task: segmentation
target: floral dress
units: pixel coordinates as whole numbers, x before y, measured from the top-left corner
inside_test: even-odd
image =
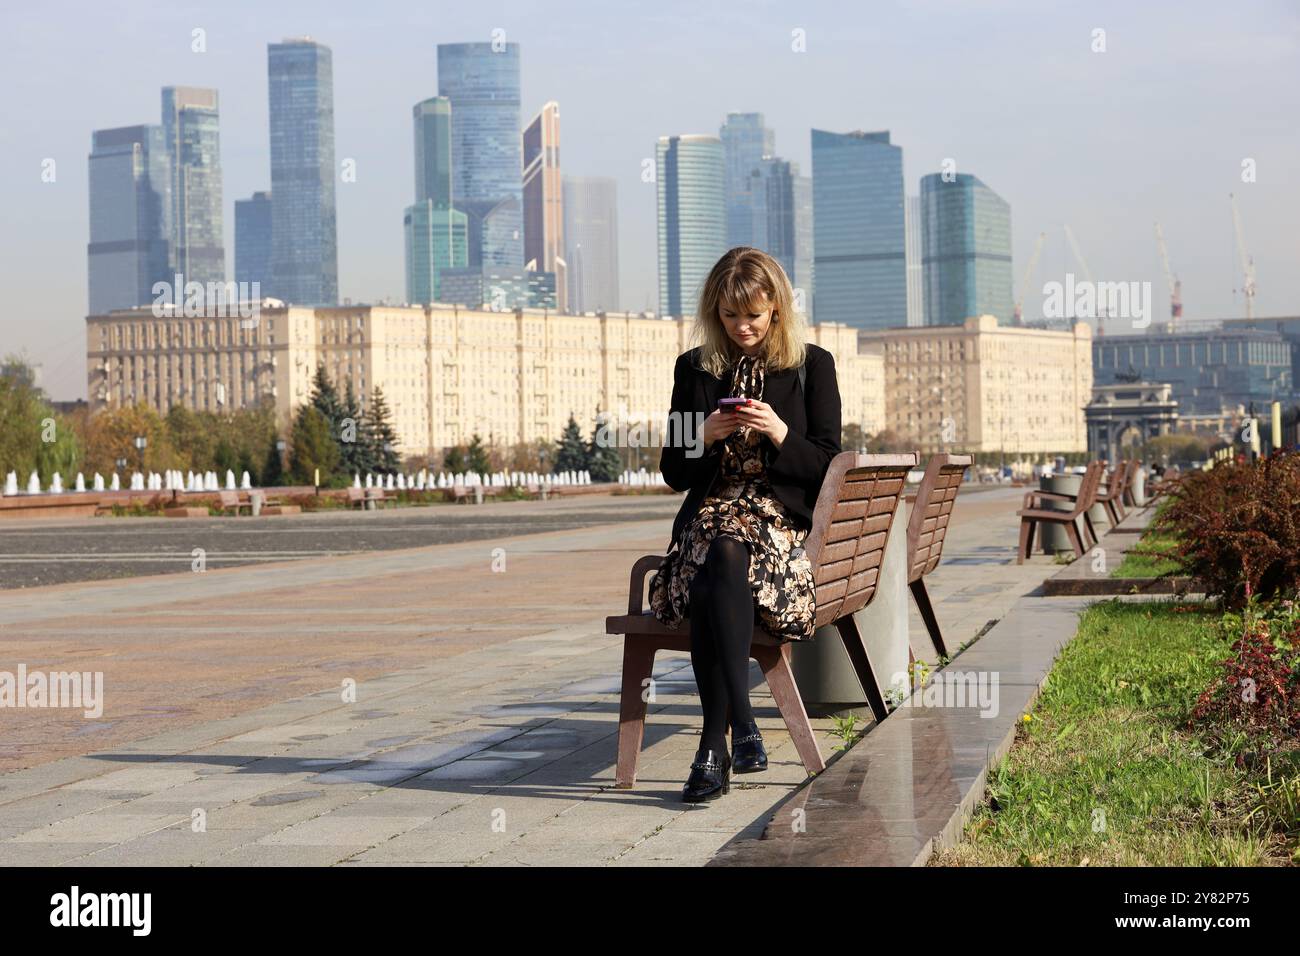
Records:
[[[672,628],[689,616],[690,584],[705,560],[713,538],[724,533],[748,543],[750,552],[749,582],[754,593],[756,622],[774,637],[783,640],[804,640],[812,638],[815,612],[815,586],[811,564],[802,548],[807,532],[794,524],[770,485],[763,462],[761,444],[763,435],[744,425],[725,439],[718,475],[696,514],[684,527],[650,584],[650,607],[656,618]],[[734,367],[730,396],[762,399],[766,370],[763,359],[743,356]]]

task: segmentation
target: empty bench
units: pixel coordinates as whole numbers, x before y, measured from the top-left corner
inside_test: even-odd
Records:
[[[907,541],[908,567],[908,584],[937,654],[940,658],[949,656],[923,578],[938,566],[956,497],[965,473],[974,460],[970,455],[939,454],[930,458],[918,488],[909,521]]]
[[[1039,524],[1059,524],[1063,526],[1078,558],[1083,558],[1086,548],[1096,544],[1097,537],[1088,512],[1096,502],[1097,491],[1104,473],[1105,463],[1099,460],[1088,464],[1077,495],[1039,491],[1028,492],[1024,499],[1024,508],[1016,513],[1021,519],[1020,537],[1017,563],[1031,556],[1035,532]],[[1043,506],[1044,501],[1056,501],[1071,504],[1070,510],[1052,510]],[[1082,528],[1078,521],[1082,517]]]
[[[816,599],[815,626],[835,625],[877,720],[887,715],[884,691],[875,674],[853,616],[873,600],[894,515],[909,471],[916,466],[916,454],[878,455],[843,452],[832,459],[822,483],[804,548],[813,569]],[[663,555],[640,557],[632,567],[627,614],[607,617],[606,633],[624,635],[616,782],[618,789],[634,786],[647,710],[646,688],[650,685],[655,654],[661,650],[690,651],[689,619],[670,629],[644,608],[645,578],[663,564]],[[751,657],[758,662],[805,769],[818,774],[825,766],[790,665],[790,643],[778,641],[756,623],[751,646]]]

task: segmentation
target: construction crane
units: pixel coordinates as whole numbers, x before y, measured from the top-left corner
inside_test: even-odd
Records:
[[[1074,256],[1080,267],[1083,271],[1086,279],[1095,292],[1096,288],[1090,270],[1072,230],[1069,225],[1065,224],[1063,229]],[[1095,301],[1094,309],[1097,316],[1097,333],[1098,337],[1104,336],[1104,328],[1105,310],[1100,307],[1100,301]]]
[[[1256,292],[1255,277],[1255,267],[1246,245],[1243,226],[1237,201],[1234,194],[1230,193],[1237,251],[1241,270],[1244,278],[1244,285],[1243,290],[1245,296],[1246,318],[1252,320],[1254,311],[1253,303]]]
[[[1022,278],[1014,308],[1013,325],[1018,326],[1023,325],[1023,303],[1027,293],[1029,283],[1035,270],[1043,248],[1046,237],[1046,232],[1040,232],[1036,240],[1035,247]]]
[[[1176,331],[1178,322],[1182,315],[1181,282],[1173,273],[1170,264],[1162,227],[1158,221],[1154,225],[1156,239],[1165,277],[1169,288],[1170,296],[1170,332]]]

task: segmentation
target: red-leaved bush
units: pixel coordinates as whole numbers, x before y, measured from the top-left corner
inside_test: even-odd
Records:
[[[1208,595],[1220,597],[1227,608],[1243,607],[1250,593],[1263,600],[1295,590],[1300,583],[1300,454],[1278,452],[1255,463],[1224,463],[1204,472],[1190,472],[1169,494],[1170,502],[1152,523],[1154,530],[1177,538],[1177,548],[1163,555],[1179,565],[1179,573],[1193,577]]]
[[[1300,732],[1300,624],[1293,601],[1281,601],[1262,614],[1248,608],[1244,616],[1227,614],[1221,626],[1236,636],[1230,657],[1221,662],[1220,672],[1198,699],[1191,714],[1191,722],[1219,730],[1240,731],[1257,744],[1263,743],[1272,748],[1286,741],[1293,741]]]

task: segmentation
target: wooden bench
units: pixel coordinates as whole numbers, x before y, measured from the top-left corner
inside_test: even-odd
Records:
[[[951,515],[965,470],[971,466],[973,458],[967,455],[940,454],[930,458],[919,486],[909,519],[907,543],[908,563],[908,584],[938,656],[947,658],[948,652],[924,582],[924,577],[938,566]]]
[[[219,507],[224,512],[229,512],[233,510],[237,517],[241,509],[247,508],[250,515],[252,514],[252,508],[251,501],[245,498],[241,498],[237,491],[219,491]]]
[[[347,501],[350,506],[364,509],[366,488],[352,486],[347,489]]]
[[[1038,524],[1042,523],[1063,525],[1078,558],[1084,557],[1085,548],[1096,544],[1097,538],[1088,511],[1096,502],[1096,493],[1105,469],[1105,463],[1099,460],[1088,465],[1077,495],[1037,491],[1028,492],[1024,499],[1024,508],[1016,513],[1021,519],[1020,537],[1017,563],[1032,555],[1033,538]],[[1069,511],[1056,511],[1042,507],[1040,502],[1048,500],[1070,502],[1074,505]],[[1082,535],[1077,520],[1083,518]]]
[[[835,625],[877,720],[887,715],[883,688],[873,670],[852,614],[867,606],[873,598],[893,519],[908,473],[916,464],[916,455],[870,455],[844,451],[832,459],[824,477],[804,547],[813,569],[816,592],[815,626]],[[643,607],[646,577],[662,565],[663,555],[640,557],[632,567],[627,614],[607,617],[605,633],[625,635],[621,688],[616,787],[627,788],[634,786],[647,709],[646,689],[650,684],[655,654],[660,650],[690,651],[689,619],[669,629]],[[790,666],[790,643],[778,641],[756,623],[751,648],[807,772],[819,773],[825,766]]]
[[[1097,492],[1096,502],[1104,507],[1111,526],[1115,527],[1123,520],[1127,513],[1124,502],[1124,497],[1132,480],[1137,462],[1131,459],[1120,461],[1106,480],[1106,490]]]
[[[382,506],[392,499],[387,497],[383,488],[379,487],[374,487],[367,489],[363,489],[365,492],[365,501],[368,503],[373,502],[377,508]]]

